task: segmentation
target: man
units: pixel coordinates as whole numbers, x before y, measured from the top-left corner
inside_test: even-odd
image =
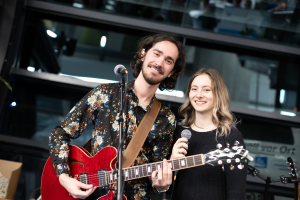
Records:
[[[90,92],[79,102],[78,102],[59,126],[55,127],[51,134],[49,146],[52,161],[61,185],[75,198],[83,199],[92,194],[96,188],[91,185],[84,184],[70,177],[69,174],[68,157],[70,138],[74,139],[80,136],[88,123],[93,123],[93,131],[91,144],[92,148],[91,154],[94,155],[106,146],[118,147],[119,125],[115,118],[119,110],[120,102],[118,83],[99,85]],[[139,124],[146,112],[150,111],[157,88],[164,89],[170,89],[174,88],[179,75],[182,74],[185,66],[185,51],[182,43],[172,36],[164,33],[146,37],[140,44],[139,48],[130,64],[134,71],[133,75],[136,79],[127,85],[128,92],[126,94],[127,107],[123,117],[124,123],[123,130],[125,135],[122,146],[122,150],[125,150]],[[172,171],[165,158],[169,151],[173,138],[173,134],[176,124],[175,117],[171,111],[166,107],[162,106],[159,113],[147,138],[133,165],[137,165],[164,160],[163,168],[152,173],[151,181],[147,178],[128,181],[125,186],[125,193],[128,199],[151,199],[152,186],[156,191],[166,191],[169,187],[172,181]]]

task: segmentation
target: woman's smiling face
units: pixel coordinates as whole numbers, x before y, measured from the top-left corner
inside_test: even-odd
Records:
[[[204,113],[211,112],[211,114],[214,106],[214,98],[212,90],[212,86],[210,77],[206,74],[201,74],[194,79],[191,85],[191,88],[189,92],[189,99],[196,112]]]

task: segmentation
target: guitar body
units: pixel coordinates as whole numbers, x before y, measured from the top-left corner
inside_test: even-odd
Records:
[[[90,175],[97,174],[100,169],[106,169],[106,171],[110,171],[115,167],[116,163],[117,149],[113,147],[105,147],[94,156],[91,156],[85,149],[76,146],[70,145],[69,162],[70,169],[73,179],[75,175],[79,175],[86,172]],[[41,195],[43,200],[74,200],[75,198],[71,197],[66,189],[61,186],[58,178],[54,169],[51,158],[49,157],[45,165],[42,176],[41,187]],[[92,200],[107,200],[107,194],[109,200],[113,200],[112,199],[115,193],[110,190],[101,189],[97,188],[97,190],[90,196],[85,199]],[[98,180],[94,179],[91,179],[88,184],[92,184],[95,186],[99,186]],[[123,200],[127,200],[125,196],[123,196]]]

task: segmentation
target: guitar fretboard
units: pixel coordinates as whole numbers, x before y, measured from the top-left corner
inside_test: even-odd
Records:
[[[141,178],[142,177],[151,176],[153,171],[161,169],[163,166],[163,161],[159,162],[137,166],[126,168],[122,170],[123,172],[123,176],[125,181]],[[182,158],[178,159],[170,160],[167,161],[173,171],[175,170],[179,170],[187,168],[189,168],[205,164],[204,158],[202,154],[198,154],[200,155],[196,155]],[[109,171],[107,172],[106,173],[106,183],[108,184],[112,184],[117,182],[117,173],[113,173],[113,171]]]

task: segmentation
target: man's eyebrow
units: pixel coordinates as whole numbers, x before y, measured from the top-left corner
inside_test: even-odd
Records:
[[[174,61],[172,62],[175,63],[175,61],[172,57],[168,56],[167,55],[167,59]],[[156,51],[160,53],[161,54],[163,54],[163,51],[156,49],[153,50]]]

